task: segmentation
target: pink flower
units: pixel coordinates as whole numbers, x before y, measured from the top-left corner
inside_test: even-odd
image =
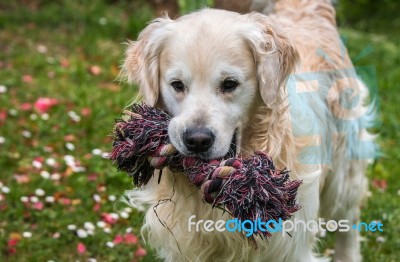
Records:
[[[89,108],[83,108],[81,111],[82,116],[86,116],[85,117],[90,115],[91,113],[91,109]]]
[[[64,58],[63,57],[60,61],[60,65],[65,68],[69,67],[70,65],[70,63],[68,59]]]
[[[98,211],[100,210],[101,206],[101,204],[100,203],[96,203],[93,207],[93,211],[97,212]]]
[[[116,235],[113,241],[114,244],[119,244],[123,242],[124,238],[120,235]]]
[[[20,109],[23,111],[27,111],[31,109],[32,107],[33,106],[29,103],[23,103],[20,105]]]
[[[89,71],[91,74],[96,76],[101,74],[102,71],[100,67],[96,65],[94,65],[90,67],[89,70]]]
[[[91,174],[87,176],[89,177],[87,177],[89,181],[96,181],[97,180],[97,176],[99,176],[95,173],[91,173]]]
[[[33,77],[30,75],[23,75],[22,77],[22,81],[26,83],[31,83],[33,81]]]
[[[33,204],[32,207],[37,210],[43,210],[44,206],[45,205],[41,202],[37,202]]]
[[[382,191],[385,191],[387,187],[387,180],[383,179],[373,179],[372,181],[372,185],[373,187]]]
[[[37,169],[41,169],[43,165],[44,161],[44,158],[42,157],[35,157],[35,158],[32,162],[32,166],[36,168]]]
[[[116,218],[110,214],[106,213],[102,213],[101,216],[102,216],[102,220],[107,223],[109,224],[113,224],[117,223],[117,218]]]
[[[62,197],[59,199],[59,203],[63,204],[61,205],[65,205],[67,206],[72,204],[72,200],[66,197]]]
[[[41,97],[42,98],[38,98],[34,104],[35,109],[40,113],[45,113],[52,107],[58,104],[58,100],[53,98]]]
[[[16,247],[19,241],[19,239],[13,238],[12,238],[8,240],[7,245],[8,250],[8,254],[12,255],[16,253]]]
[[[125,243],[130,244],[136,244],[138,241],[138,239],[134,234],[128,233],[124,235],[124,239]]]
[[[6,123],[5,122],[7,118],[7,111],[0,111],[0,124]]]
[[[13,247],[17,245],[19,241],[20,240],[16,238],[12,238],[10,239],[9,239],[8,243],[8,247]]]
[[[140,247],[135,251],[135,256],[137,257],[141,257],[146,256],[147,252],[144,248]]]
[[[77,252],[80,254],[84,254],[86,251],[86,247],[83,243],[79,242],[77,246]]]
[[[14,178],[18,184],[24,184],[30,182],[30,177],[28,175],[24,174],[16,174],[15,173]]]
[[[75,141],[75,136],[71,134],[64,136],[64,141],[67,142],[71,142]]]

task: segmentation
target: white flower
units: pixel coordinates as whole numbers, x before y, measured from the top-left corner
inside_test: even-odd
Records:
[[[4,144],[5,142],[5,138],[1,136],[0,137],[0,144]]]
[[[32,162],[32,166],[37,169],[41,169],[42,167],[42,163],[39,161],[35,160]]]
[[[47,51],[47,46],[40,44],[37,46],[37,51],[40,53],[46,53]]]
[[[64,158],[64,160],[68,166],[69,165],[75,164],[75,158],[73,156],[69,155],[65,155]]]
[[[113,248],[115,245],[113,242],[109,241],[106,243],[106,246],[110,247],[108,248]]]
[[[54,158],[49,158],[47,159],[46,160],[46,164],[52,167],[56,165],[56,162]]]
[[[47,171],[44,170],[40,172],[41,177],[45,179],[49,179],[50,177],[50,173]]]
[[[25,196],[21,196],[20,199],[21,202],[25,203],[29,202],[29,197]]]
[[[99,24],[104,26],[105,25],[106,25],[108,21],[107,22],[107,18],[103,17],[102,16],[99,20]]]
[[[111,233],[111,229],[108,227],[104,227],[103,230],[105,233]]]
[[[3,85],[0,85],[0,93],[6,93],[7,91],[7,87]]]
[[[95,194],[94,193],[93,198],[95,202],[100,202],[101,201],[101,197],[97,194]]]
[[[97,149],[93,149],[92,152],[93,155],[101,155],[102,154],[102,150],[95,148]]]
[[[124,211],[128,213],[131,213],[132,212],[132,208],[128,207],[124,208]]]
[[[119,216],[117,213],[110,213],[110,217],[115,220],[118,220]]]
[[[74,122],[78,122],[82,119],[81,118],[77,113],[73,111],[69,111],[68,114],[68,115]]]
[[[75,145],[69,142],[65,144],[65,146],[68,150],[72,151],[75,150]]]
[[[35,114],[31,114],[30,117],[31,120],[33,121],[37,119],[37,115]]]
[[[75,173],[83,172],[87,169],[85,167],[75,166],[71,167],[72,169]]]
[[[376,238],[376,241],[380,243],[384,243],[386,240],[384,237],[380,236]]]
[[[95,227],[93,223],[89,222],[85,222],[84,224],[84,228],[87,230],[91,230],[91,231],[95,230]]]
[[[38,196],[44,196],[45,195],[45,191],[43,189],[39,188],[35,190],[35,194]]]
[[[55,198],[52,196],[46,196],[45,201],[49,203],[54,203],[55,202]]]
[[[104,152],[101,154],[102,158],[109,159],[109,157],[110,153],[106,152]]]
[[[77,229],[76,225],[71,224],[67,226],[67,229],[73,231]]]
[[[18,115],[18,111],[17,110],[12,108],[13,109],[9,109],[9,114],[12,116],[17,116]]]
[[[89,235],[88,234],[84,229],[78,229],[77,232],[76,232],[79,238],[85,238]]]
[[[120,212],[120,216],[123,218],[127,219],[129,216],[129,214],[128,213],[123,211],[124,212]]]
[[[74,157],[70,155],[66,155],[65,157],[64,155],[64,160],[69,167],[75,172],[84,172],[86,169],[84,167],[78,166],[77,165]],[[70,151],[71,149],[73,150],[75,148],[73,144],[69,143],[67,143],[66,146],[69,144],[73,146],[71,147],[70,146]],[[73,149],[71,148],[73,147]]]
[[[59,180],[60,180],[61,176],[60,174],[56,173],[52,174],[51,173],[50,179],[54,181]]]
[[[134,230],[133,229],[132,227],[128,227],[125,231],[126,233],[130,233]]]
[[[23,130],[25,131],[22,131],[22,136],[24,136],[26,138],[31,138],[32,136],[31,132],[27,130]]]
[[[23,234],[23,237],[27,238],[31,238],[32,237],[32,233],[30,232],[23,232],[22,236]]]
[[[37,196],[31,196],[30,198],[30,202],[35,203],[39,202],[39,200]]]
[[[96,223],[97,227],[102,228],[104,228],[106,225],[107,224],[103,221],[99,221]]]
[[[108,197],[109,201],[114,202],[116,200],[116,196],[112,195],[109,195]]]
[[[4,194],[8,194],[10,191],[10,189],[8,187],[4,186],[2,187],[1,188],[1,189]]]
[[[48,113],[44,113],[41,115],[41,119],[45,121],[49,120],[50,117]]]
[[[89,258],[88,257],[87,262],[96,262],[98,261],[94,258]]]

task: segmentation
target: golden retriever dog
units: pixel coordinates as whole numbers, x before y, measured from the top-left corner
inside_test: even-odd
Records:
[[[365,152],[373,153],[367,142],[373,140],[366,130],[372,117],[372,110],[364,103],[369,95],[366,86],[357,78],[350,59],[340,40],[335,23],[335,11],[329,0],[282,0],[265,2],[276,3],[273,13],[267,16],[256,12],[244,14],[221,10],[205,9],[172,20],[167,17],[155,19],[141,33],[136,42],[130,42],[121,72],[129,82],[138,84],[144,100],[147,104],[165,109],[172,117],[168,130],[171,141],[180,153],[210,159],[223,157],[231,150],[243,156],[248,156],[258,149],[270,155],[279,169],[288,168],[292,179],[302,180],[297,199],[302,208],[291,218],[304,221],[333,220],[347,220],[351,226],[359,221],[360,209],[367,187],[365,172],[368,162]],[[257,249],[239,233],[210,231],[200,227],[198,231],[189,230],[189,218],[194,215],[197,220],[230,220],[229,214],[204,202],[201,194],[184,175],[164,170],[159,182],[158,170],[149,183],[126,194],[130,204],[144,211],[145,217],[142,232],[144,237],[164,261],[323,261],[328,259],[315,253],[316,230],[298,230],[286,235],[275,233],[268,239],[255,237]],[[358,230],[336,232],[335,261],[361,261]],[[350,98],[358,97],[356,105],[343,106],[343,95],[348,87],[352,90]]]

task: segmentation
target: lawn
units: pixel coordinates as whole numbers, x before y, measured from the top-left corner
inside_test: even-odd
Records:
[[[142,214],[131,209],[119,200],[124,191],[132,188],[132,182],[125,174],[119,173],[106,157],[111,148],[111,133],[115,118],[119,117],[122,110],[136,95],[136,88],[116,82],[125,47],[124,42],[128,39],[134,39],[152,16],[151,10],[141,1],[80,1],[60,1],[20,1],[27,3],[23,7],[14,3],[0,3],[0,261],[156,261],[150,247],[145,245],[140,236]],[[376,69],[380,102],[379,122],[375,132],[379,133],[378,140],[382,153],[369,169],[370,187],[370,196],[362,214],[362,221],[380,220],[384,225],[384,233],[364,232],[362,246],[364,261],[397,261],[400,253],[400,183],[397,179],[400,172],[400,149],[396,141],[400,141],[400,95],[398,91],[400,80],[400,38],[389,29],[384,33],[367,33],[345,27],[341,31],[356,66],[371,66]],[[330,253],[333,246],[333,236],[327,235],[320,243],[320,251]]]

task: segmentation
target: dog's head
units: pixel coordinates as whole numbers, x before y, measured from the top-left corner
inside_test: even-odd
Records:
[[[139,84],[141,92],[146,103],[162,107],[173,117],[169,126],[169,137],[176,148],[184,155],[194,155],[209,159],[225,156],[230,149],[233,142],[239,143],[240,134],[249,119],[250,109],[259,96],[266,105],[271,106],[275,102],[282,84],[293,68],[298,56],[296,51],[285,36],[277,32],[269,18],[257,13],[242,15],[227,11],[206,9],[199,12],[184,16],[176,20],[165,18],[156,19],[142,31],[137,41],[130,44],[122,70],[128,81]]]

